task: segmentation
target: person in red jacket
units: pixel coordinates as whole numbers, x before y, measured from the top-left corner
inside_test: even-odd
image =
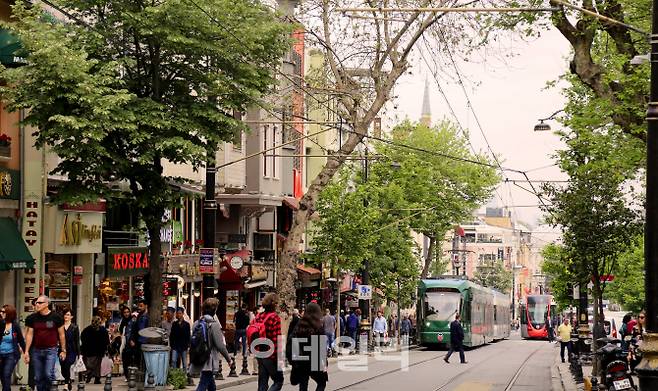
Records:
[[[262,299],[263,312],[257,315],[254,321],[256,323],[264,323],[265,327],[265,338],[273,345],[269,346],[255,346],[257,350],[260,350],[257,355],[258,367],[258,391],[281,391],[284,379],[282,368],[278,364],[278,356],[279,350],[278,341],[281,335],[281,320],[276,311],[280,299],[276,293],[269,293]],[[268,385],[269,379],[272,379],[273,383],[268,390]]]

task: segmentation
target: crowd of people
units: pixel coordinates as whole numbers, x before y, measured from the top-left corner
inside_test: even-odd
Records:
[[[310,378],[316,382],[318,391],[324,390],[328,379],[326,369],[328,357],[337,354],[337,341],[340,336],[349,337],[356,342],[348,345],[356,352],[359,334],[363,331],[360,309],[337,315],[315,303],[309,303],[302,312],[294,309],[287,332],[286,346],[280,346],[282,321],[278,314],[279,298],[275,293],[269,293],[263,299],[259,309],[251,311],[244,304],[234,315],[235,332],[231,347],[227,343],[222,326],[217,316],[219,301],[210,297],[202,303],[202,314],[195,322],[191,320],[183,307],[168,307],[163,313],[161,328],[170,348],[170,367],[182,368],[191,376],[199,376],[197,391],[215,391],[214,374],[218,372],[221,358],[235,369],[235,355],[241,353],[246,358],[255,352],[259,391],[277,391],[281,389],[284,379],[282,363],[278,361],[280,350],[285,349],[287,362],[292,368],[290,381],[302,391],[307,390]],[[58,312],[52,310],[48,296],[40,296],[32,302],[34,310],[25,320],[25,329],[18,324],[16,307],[5,305],[0,311],[3,333],[0,343],[0,375],[3,391],[9,391],[16,365],[21,358],[29,366],[28,385],[38,391],[49,391],[53,381],[60,378],[70,391],[74,380],[101,383],[101,377],[108,373],[107,364],[115,375],[122,372],[127,378],[130,367],[144,368],[142,346],[148,340],[139,332],[149,326],[149,308],[145,301],[139,301],[135,307],[121,306],[117,319],[95,310],[90,324],[83,328],[76,324],[70,307]],[[407,342],[414,326],[411,318],[405,315],[399,324],[395,314],[386,319],[380,310],[372,324],[372,335],[376,346],[381,346],[386,338],[394,339],[399,325],[402,341]],[[322,343],[313,343],[313,338],[318,338]],[[229,353],[229,348],[233,350],[233,358]]]

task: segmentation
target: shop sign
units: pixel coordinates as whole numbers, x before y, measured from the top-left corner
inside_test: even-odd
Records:
[[[20,200],[20,171],[2,168],[0,171],[0,199],[5,199]]]
[[[46,219],[47,223],[45,227],[44,240],[44,250],[47,253],[58,254],[93,254],[102,252],[102,235],[103,213],[97,212],[76,212],[64,211],[53,205],[48,205],[46,208]]]
[[[108,276],[112,277],[121,276],[143,275],[148,273],[149,266],[148,251],[147,247],[108,247],[107,254],[108,252]]]
[[[81,266],[77,265],[73,267],[74,271],[74,275],[83,275],[83,266]]]
[[[199,251],[199,272],[203,274],[214,274],[214,268],[215,248],[200,248]]]
[[[82,275],[74,275],[72,279],[73,286],[74,285],[82,285]]]

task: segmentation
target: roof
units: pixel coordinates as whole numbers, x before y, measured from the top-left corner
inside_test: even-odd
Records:
[[[313,275],[314,274],[321,274],[321,271],[318,269],[311,267],[303,265],[297,265],[297,270],[301,272]]]

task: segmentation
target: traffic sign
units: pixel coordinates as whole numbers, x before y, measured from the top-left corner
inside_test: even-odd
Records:
[[[372,289],[371,285],[358,285],[358,299],[363,300],[368,300],[372,299]]]

